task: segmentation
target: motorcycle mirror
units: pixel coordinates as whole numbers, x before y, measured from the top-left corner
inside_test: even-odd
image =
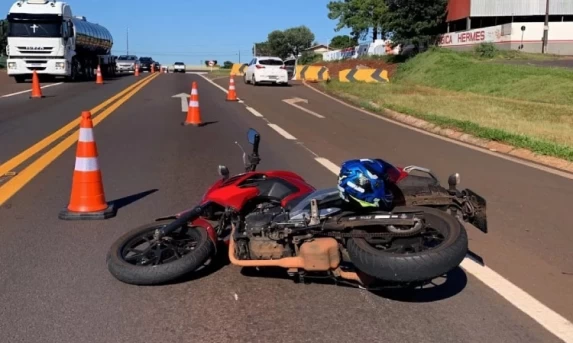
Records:
[[[253,145],[254,145],[256,141],[256,137],[261,135],[255,130],[256,129],[250,128],[247,133],[248,142]]]
[[[230,173],[229,174],[229,170],[226,166],[222,165],[219,165],[218,168],[218,174],[224,178],[222,179],[226,179],[228,178]]]
[[[454,173],[449,176],[448,181],[449,188],[453,191],[460,182],[460,174],[458,173]]]

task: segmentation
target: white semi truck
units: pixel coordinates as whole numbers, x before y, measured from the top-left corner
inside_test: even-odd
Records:
[[[99,64],[104,76],[114,75],[116,70],[115,62],[116,57],[111,54],[113,39],[109,31],[104,27],[98,24],[88,22],[85,17],[73,16],[71,7],[67,3],[55,0],[18,0],[11,7],[7,16],[8,26],[8,33],[6,53],[8,57],[6,65],[8,75],[13,77],[19,84],[32,76],[34,70],[41,76],[63,77],[70,81],[95,79],[96,69]]]

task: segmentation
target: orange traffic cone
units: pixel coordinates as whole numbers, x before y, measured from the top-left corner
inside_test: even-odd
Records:
[[[60,212],[59,218],[63,220],[93,220],[106,219],[116,216],[116,211],[113,205],[106,202],[104,192],[101,172],[99,168],[97,147],[94,140],[92,119],[90,111],[83,111],[79,131],[79,136],[76,153],[75,168],[73,176],[71,195],[69,204],[66,209]]]
[[[134,70],[134,76],[137,76],[135,77],[139,76],[139,69],[137,65],[135,65]]]
[[[101,71],[100,65],[98,65],[96,75],[96,84],[104,84],[104,83]]]
[[[226,101],[238,101],[237,95],[236,93],[234,80],[234,76],[232,73],[230,76],[230,82],[228,91]]]
[[[189,103],[187,116],[186,121],[182,125],[188,126],[186,125],[201,126],[202,124],[201,116],[200,112],[198,92],[197,87],[197,83],[194,81],[192,84],[192,89]]]
[[[36,71],[34,69],[32,77],[32,89],[30,98],[42,98],[45,96],[43,96],[39,81],[39,78]]]

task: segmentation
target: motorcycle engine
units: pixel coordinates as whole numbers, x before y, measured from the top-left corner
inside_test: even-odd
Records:
[[[266,205],[245,216],[244,228],[243,232],[247,239],[241,244],[243,248],[247,248],[249,254],[241,254],[251,259],[278,259],[287,256],[291,256],[290,248],[278,233],[271,228],[271,224],[283,213],[280,207],[272,205]]]

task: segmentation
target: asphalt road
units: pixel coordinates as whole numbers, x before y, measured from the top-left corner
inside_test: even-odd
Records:
[[[191,207],[217,177],[217,165],[226,163],[233,172],[241,169],[241,153],[234,141],[246,142],[246,131],[252,126],[262,134],[262,168],[294,170],[318,187],[332,186],[337,178],[315,160],[309,149],[338,164],[345,158],[376,155],[397,163],[415,163],[430,166],[443,176],[452,171],[461,171],[463,183],[486,196],[490,202],[491,232],[487,238],[470,232],[472,248],[500,273],[514,270],[518,276],[524,273],[545,275],[536,281],[560,289],[547,275],[571,262],[571,252],[565,249],[572,239],[564,226],[566,212],[557,205],[566,192],[571,196],[571,184],[552,175],[445,144],[354,112],[301,86],[287,88],[238,86],[239,96],[266,118],[257,117],[241,103],[225,102],[225,93],[197,75],[159,75],[94,128],[107,197],[121,207],[117,217],[106,221],[68,222],[58,220],[58,212],[68,204],[75,150],[70,148],[0,207],[0,298],[0,342],[137,342],[142,341],[181,342],[328,342],[384,341],[393,342],[558,342],[557,338],[480,281],[457,268],[440,286],[412,293],[392,292],[376,294],[356,289],[319,284],[299,285],[280,277],[243,275],[238,267],[226,266],[179,284],[160,287],[134,287],[115,280],[106,270],[105,255],[110,245],[123,232],[159,217]],[[41,99],[42,105],[21,95],[19,106],[0,98],[0,129],[9,124],[21,131],[18,135],[9,130],[0,130],[0,146],[12,149],[1,158],[10,157],[78,115],[135,81],[131,77],[102,87],[72,94],[66,87],[54,87],[54,96],[62,100]],[[180,126],[184,118],[179,101],[170,96],[190,91],[191,81],[198,81],[202,119],[210,124],[200,128]],[[310,100],[308,106],[327,118],[317,119],[280,101],[297,94]],[[534,215],[550,205],[554,208],[540,231],[533,230],[544,217]],[[296,137],[296,141],[286,139],[261,119],[271,121]],[[20,113],[36,108],[27,118],[6,114],[5,105]],[[570,302],[571,292],[562,293],[562,303]],[[536,194],[529,199],[523,192],[528,186]],[[546,189],[531,183],[531,177],[546,184]],[[539,203],[534,211],[530,211],[534,197]],[[519,276],[523,288],[530,279]],[[552,243],[557,252],[543,250]],[[526,262],[514,252],[530,258]],[[563,275],[554,277],[565,282]]]

